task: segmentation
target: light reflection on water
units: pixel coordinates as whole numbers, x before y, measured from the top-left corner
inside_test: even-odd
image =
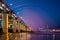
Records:
[[[43,40],[43,35],[38,35],[27,33],[20,33],[20,39],[18,38],[20,40]]]
[[[53,35],[40,35],[34,34],[24,33],[20,33],[20,37],[21,35],[20,40],[59,40],[60,40],[60,33],[59,35],[55,35],[55,38],[53,39]]]
[[[9,33],[9,40],[60,40],[60,34],[57,35],[56,33],[55,38],[53,38],[53,35],[40,35],[28,33]],[[1,40],[5,40],[6,39],[6,35],[5,34],[1,34],[3,35],[0,35],[0,38]]]
[[[30,40],[31,36],[31,34],[25,33],[20,33],[20,40]]]
[[[20,33],[20,39],[18,40],[43,40],[43,36],[46,36],[44,35],[39,35],[27,33]]]

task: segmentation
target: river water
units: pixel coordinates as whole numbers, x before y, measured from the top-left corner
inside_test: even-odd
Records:
[[[9,40],[60,40],[60,34],[59,34],[53,35],[55,34],[51,35],[42,35],[38,34],[26,33],[9,33]],[[0,36],[0,40],[5,40],[6,39],[6,35],[5,34],[1,34]]]
[[[24,33],[20,34],[22,33],[19,34],[21,35],[19,40],[60,40],[60,34],[58,35],[40,35],[36,34]]]

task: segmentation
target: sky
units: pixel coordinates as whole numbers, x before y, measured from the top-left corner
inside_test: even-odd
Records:
[[[4,0],[9,7],[19,16],[22,17],[23,21],[27,24],[27,26],[33,30],[38,30],[36,29],[42,28],[42,29],[46,28],[47,24],[49,26],[60,26],[60,1],[59,3],[60,0],[12,0],[14,1],[10,0]]]

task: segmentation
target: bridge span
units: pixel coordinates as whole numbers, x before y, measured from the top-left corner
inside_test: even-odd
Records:
[[[15,12],[14,12],[9,8],[10,7],[6,5],[4,1],[5,0],[0,0],[0,39],[3,40],[19,40],[17,39],[21,40],[18,38],[22,38],[20,39],[23,40],[23,38],[26,38],[24,40],[28,40],[26,39],[27,37],[28,36],[30,37],[32,35],[28,35],[27,34],[27,33],[31,34],[40,35],[53,35],[53,40],[54,40],[56,34],[59,35],[60,35],[60,30],[56,29],[50,29],[52,30],[48,29],[47,31],[47,29],[36,31],[31,30],[25,23],[22,19],[17,16]]]

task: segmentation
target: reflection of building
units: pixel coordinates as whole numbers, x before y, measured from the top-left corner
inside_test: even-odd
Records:
[[[8,37],[9,31],[10,33],[15,32],[13,33],[18,32],[26,31],[24,32],[29,31],[30,32],[31,31],[24,22],[21,18],[17,17],[15,13],[5,4],[2,0],[0,0],[0,32],[3,31],[1,32],[5,33],[6,40],[10,39]],[[15,34],[14,35],[15,37]]]

